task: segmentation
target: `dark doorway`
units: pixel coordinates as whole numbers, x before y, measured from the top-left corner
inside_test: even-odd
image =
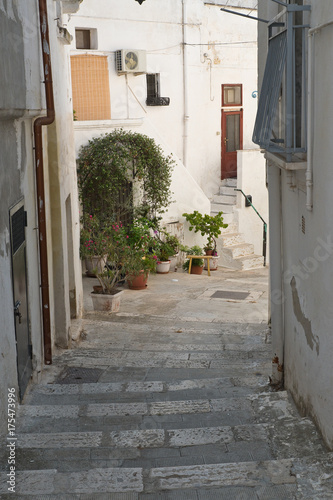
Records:
[[[10,211],[11,247],[13,290],[13,310],[15,325],[16,344],[17,354],[17,362],[19,389],[20,399],[22,399],[26,389],[32,373],[32,349],[30,337],[28,312],[27,289],[26,243],[25,237],[26,217],[23,200],[15,205]]]

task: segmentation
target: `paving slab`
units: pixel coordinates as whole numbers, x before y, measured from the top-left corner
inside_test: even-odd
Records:
[[[40,384],[30,387],[22,405],[17,408],[16,491],[10,498],[108,500],[173,500],[252,499],[317,500],[333,498],[332,458],[311,420],[300,416],[294,404],[285,391],[273,392],[269,384],[271,369],[271,338],[268,326],[268,277],[267,268],[243,272],[219,269],[213,276],[196,277],[180,272],[150,277],[148,290],[132,291],[125,288],[120,313],[94,313],[87,294],[95,280],[84,278],[86,314],[80,321],[70,350],[54,349],[53,365],[45,367]],[[7,500],[6,467],[6,448],[0,449],[0,498]]]

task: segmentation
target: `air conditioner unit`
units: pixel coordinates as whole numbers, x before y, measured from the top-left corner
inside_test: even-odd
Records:
[[[118,74],[131,73],[146,73],[146,51],[142,50],[128,49],[116,50],[116,70]]]

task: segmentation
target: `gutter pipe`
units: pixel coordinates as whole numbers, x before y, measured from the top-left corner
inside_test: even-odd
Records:
[[[281,198],[281,171],[276,165],[268,163],[269,210],[270,232],[270,245],[269,249],[270,255],[270,262],[274,262],[274,266],[270,266],[270,284],[271,294],[270,298],[271,314],[272,346],[273,355],[272,362],[272,370],[271,385],[276,386],[282,386],[284,377],[284,351],[285,347],[284,332],[284,319],[283,295],[282,276],[283,272],[282,263],[282,222],[281,211],[282,207]]]
[[[318,33],[321,30],[333,24],[333,20],[325,23],[313,28],[308,31],[308,51],[309,55],[308,70],[308,125],[307,129],[308,141],[308,155],[306,173],[305,172],[306,180],[306,206],[307,210],[312,211],[313,209],[313,126],[314,104],[313,96],[314,62],[314,35]]]
[[[48,365],[52,363],[51,325],[50,318],[49,289],[47,243],[45,206],[44,176],[42,126],[53,124],[55,117],[55,113],[53,92],[52,73],[50,53],[49,34],[47,11],[47,0],[39,0],[40,32],[43,64],[45,91],[47,114],[36,119],[34,123],[35,156],[36,178],[37,204],[39,235],[40,270],[41,284],[42,312],[43,331],[44,353],[44,363]]]
[[[182,26],[183,48],[183,79],[184,107],[184,118],[183,141],[183,163],[185,167],[187,167],[188,145],[188,127],[189,123],[188,88],[188,58],[186,42],[187,38],[186,37],[187,10],[187,0],[182,0]]]

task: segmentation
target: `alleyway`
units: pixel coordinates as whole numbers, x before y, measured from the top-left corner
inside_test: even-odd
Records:
[[[17,431],[16,493],[8,494],[5,473],[0,488],[0,498],[115,500],[216,500],[333,499],[333,453],[328,453],[312,422],[300,416],[285,392],[272,392],[267,384],[270,371],[270,337],[267,325],[268,269],[238,272],[219,269],[210,277],[189,275],[181,272],[150,276],[148,289],[141,291],[125,290],[118,315],[93,314],[88,294],[95,279],[85,278],[87,314],[82,322],[83,333],[71,350],[58,352],[51,367],[46,368],[42,383],[31,388],[24,404],[18,410]],[[7,463],[7,450],[2,447],[2,463]]]

